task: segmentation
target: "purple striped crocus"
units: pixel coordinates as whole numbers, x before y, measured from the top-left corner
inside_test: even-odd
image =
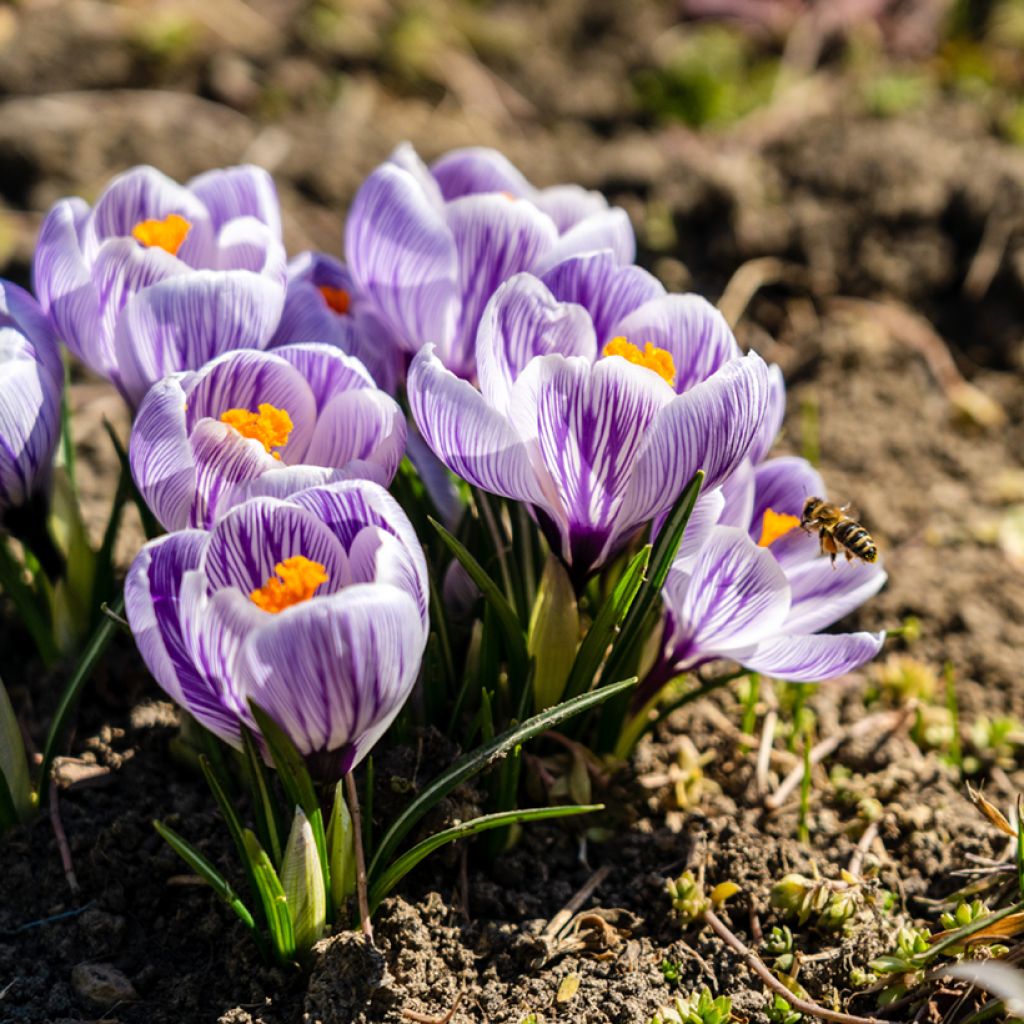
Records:
[[[210,171],[181,186],[153,168],[140,165],[114,178],[91,209],[80,197],[57,202],[44,220],[35,254],[34,285],[41,304],[69,349],[98,373],[110,379],[135,406],[152,383],[170,373],[198,367],[225,350],[266,347],[278,323],[285,297],[286,261],[280,235],[280,216],[275,188],[267,172],[250,165]]]
[[[529,504],[553,549],[571,568],[577,584],[614,554],[639,527],[668,510],[697,470],[704,469],[708,487],[714,488],[740,465],[762,431],[770,396],[769,370],[757,354],[742,356],[728,326],[717,311],[700,297],[657,294],[648,301],[623,303],[625,315],[615,315],[615,294],[594,287],[590,303],[561,302],[543,280],[521,273],[499,288],[483,315],[476,345],[480,391],[451,372],[428,345],[414,360],[407,385],[411,409],[422,436],[449,469],[481,489]],[[621,268],[604,282],[636,283],[635,268]],[[577,290],[578,299],[593,281],[584,275]]]
[[[383,734],[407,699],[416,679],[428,634],[428,578],[423,552],[407,517],[382,487],[368,481],[347,481],[298,493],[287,500],[257,497],[229,511],[209,531],[181,530],[145,544],[131,566],[124,589],[127,616],[142,656],[160,686],[196,719],[229,744],[240,746],[240,726],[255,727],[247,704],[251,700],[267,711],[285,730],[320,779],[337,779],[357,764]]]
[[[719,491],[707,494],[690,523],[680,551],[664,587],[665,622],[661,657],[635,695],[638,706],[648,702],[671,677],[718,658],[731,660],[752,671],[798,682],[816,682],[849,673],[879,653],[886,634],[865,632],[830,634],[819,632],[854,611],[882,587],[887,577],[880,565],[842,560],[834,564],[820,551],[818,538],[798,528],[805,498],[826,493],[821,477],[803,458],[779,457],[745,469],[750,485],[735,488],[741,511],[728,507],[736,500]],[[741,519],[743,525],[719,525]]]
[[[354,477],[371,479],[388,486],[405,451],[406,421],[396,401],[378,389],[362,363],[337,348],[322,344],[293,344],[268,352],[252,350],[229,351],[197,370],[172,375],[154,384],[143,401],[132,429],[129,451],[132,473],[140,492],[159,521],[168,531],[190,527],[208,528],[228,509],[255,495],[285,497],[301,489]]]
[[[356,195],[346,226],[345,254],[354,280],[397,341],[409,354],[433,343],[442,362],[461,377],[473,378],[475,338],[482,311],[498,286],[520,271],[540,272],[574,254],[608,248],[617,263],[630,263],[635,253],[635,238],[624,210],[608,207],[602,197],[566,186],[537,193],[499,154],[483,150],[463,150],[448,154],[429,169],[406,143],[368,177]]]
[[[16,285],[0,279],[0,513],[8,514],[28,504],[33,497],[47,489],[52,460],[60,431],[63,372],[57,343],[48,320],[32,296]]]
[[[284,345],[306,342],[320,342],[330,344],[359,359],[367,368],[382,389],[394,395],[405,362],[402,351],[354,282],[350,271],[338,260],[326,254],[306,251],[291,261],[288,268],[288,285],[282,317],[269,347],[273,349]]]

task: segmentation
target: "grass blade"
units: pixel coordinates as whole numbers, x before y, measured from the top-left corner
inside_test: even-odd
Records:
[[[637,683],[634,678],[592,691],[549,709],[507,730],[484,745],[468,753],[446,771],[430,782],[420,793],[397,817],[379,844],[369,870],[371,880],[387,869],[389,860],[402,840],[421,818],[438,802],[463,782],[489,767],[520,745],[542,732],[554,728],[566,720],[626,691]]]
[[[325,892],[331,892],[330,871],[325,829],[322,812],[314,786],[302,756],[284,731],[270,715],[251,700],[249,706],[267,746],[283,786],[291,802],[302,808],[310,823],[322,869]]]
[[[253,916],[230,884],[212,863],[179,834],[158,820],[154,820],[153,825],[157,832],[175,851],[214,891],[234,912],[245,925],[258,936],[258,930]]]
[[[74,670],[62,695],[47,736],[39,776],[39,798],[41,806],[46,804],[49,791],[49,776],[53,760],[65,738],[81,694],[97,663],[119,628],[114,619],[102,616]],[[112,606],[112,610],[118,617],[124,614],[124,600],[122,594]]]
[[[243,726],[241,731],[242,735],[244,764],[257,827],[257,834],[263,847],[269,849],[272,862],[278,866],[281,862],[283,850],[280,837],[282,832],[277,805],[272,799],[269,782],[259,750],[251,732]]]
[[[12,602],[20,620],[25,627],[44,662],[48,667],[58,659],[58,651],[52,636],[50,625],[35,592],[25,581],[22,575],[22,568],[11,552],[8,539],[4,537],[0,541],[0,588]]]
[[[96,555],[91,604],[96,610],[93,614],[93,626],[97,615],[102,614],[102,605],[110,597],[114,590],[114,577],[113,554],[124,506],[131,495],[133,483],[124,466],[122,466],[107,523],[99,550]]]
[[[509,811],[485,815],[437,833],[425,839],[400,856],[384,871],[371,888],[369,899],[371,913],[402,878],[430,853],[447,844],[491,829],[508,827],[512,825],[590,813],[603,809],[604,804],[559,806]]]
[[[261,900],[275,955],[283,965],[294,961],[296,951],[294,928],[291,913],[281,881],[266,852],[253,832],[247,828],[243,833],[247,861],[254,877],[257,892]]]
[[[483,594],[486,601],[493,608],[505,639],[510,665],[510,674],[519,682],[524,678],[527,664],[526,638],[523,628],[513,608],[498,586],[467,548],[440,523],[431,518],[430,523],[438,533],[446,547],[468,573]]]
[[[566,698],[571,698],[589,689],[593,684],[616,630],[627,614],[643,582],[650,560],[652,545],[646,545],[632,560],[601,607],[580,647],[571,670],[565,693]]]

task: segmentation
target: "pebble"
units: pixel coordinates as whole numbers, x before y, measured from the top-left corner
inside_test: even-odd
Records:
[[[77,964],[71,971],[71,983],[76,995],[99,1008],[109,1008],[118,1003],[137,1000],[138,996],[130,980],[120,971],[112,965],[101,963]]]

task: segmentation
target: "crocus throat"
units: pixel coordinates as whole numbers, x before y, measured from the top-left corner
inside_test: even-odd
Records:
[[[175,256],[184,242],[192,226],[188,220],[176,214],[171,214],[163,219],[149,219],[141,221],[134,226],[131,233],[132,237],[146,247],[158,247]]]
[[[800,519],[796,516],[776,512],[770,508],[764,510],[761,535],[758,542],[759,546],[768,547],[776,540],[783,536],[799,525]]]
[[[261,403],[256,413],[243,408],[233,408],[220,415],[220,421],[233,428],[245,437],[259,441],[268,453],[280,460],[280,455],[271,449],[286,446],[294,425],[287,411],[275,407],[268,403]]]
[[[276,575],[269,578],[263,586],[250,592],[250,599],[262,610],[276,614],[294,605],[311,599],[320,585],[329,579],[325,566],[298,554],[278,563],[275,568]]]
[[[339,315],[346,315],[349,311],[351,303],[351,297],[348,291],[343,288],[337,288],[325,285],[320,285],[318,289],[327,305],[332,310]]]
[[[672,355],[668,351],[655,346],[651,342],[646,343],[643,352],[638,346],[631,343],[623,336],[618,336],[609,341],[602,352],[604,356],[617,356],[625,359],[629,362],[652,370],[664,379],[669,385],[674,386],[676,377],[676,371]]]

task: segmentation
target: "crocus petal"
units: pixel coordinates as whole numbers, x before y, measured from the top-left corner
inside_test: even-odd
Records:
[[[459,289],[461,297],[461,312],[452,345],[442,351],[443,361],[456,372],[468,377],[474,365],[474,350],[478,327],[485,306],[498,287],[513,275],[530,269],[555,242],[557,235],[553,222],[530,203],[491,193],[461,197],[449,203],[446,210],[448,224],[454,238],[459,258]]]
[[[432,203],[411,173],[390,163],[377,168],[361,186],[350,210],[346,225],[345,248],[349,267],[362,292],[370,298],[402,344],[413,353],[426,342],[449,343],[454,331],[458,309],[458,259],[455,243],[441,208]]]
[[[634,232],[628,216],[622,208],[614,207],[591,215],[565,231],[532,269],[537,273],[542,273],[556,264],[572,256],[602,250],[610,250],[617,262],[623,265],[632,264],[636,254],[636,244]]]
[[[181,374],[157,382],[146,395],[132,428],[129,445],[129,459],[133,478],[147,505],[165,529],[180,530],[189,525],[189,515],[196,493],[197,473],[186,421],[186,393],[181,380]]]
[[[561,184],[538,190],[533,196],[533,201],[537,206],[551,217],[561,234],[576,224],[593,215],[601,213],[608,209],[608,203],[602,192],[585,189],[575,184]]]
[[[705,487],[712,489],[740,465],[760,425],[766,404],[767,370],[763,360],[754,352],[730,362],[705,381],[675,398],[662,408],[647,435],[647,442],[638,459],[630,496],[629,514],[636,522],[643,522],[670,505],[699,468],[706,472]]]
[[[614,533],[636,460],[648,429],[673,392],[655,372],[616,358],[589,364],[586,360],[552,355],[534,359],[520,375],[513,389],[510,415],[520,439],[536,447],[541,460],[554,482],[566,516],[572,564],[582,572],[600,562]],[[641,523],[633,519],[622,528],[635,528]]]
[[[238,217],[255,217],[269,228],[277,239],[281,236],[280,206],[274,181],[265,169],[251,165],[242,165],[224,169],[212,170],[193,178],[187,186],[202,202],[209,213],[214,230],[218,231],[231,220]]]
[[[500,287],[486,306],[478,333],[476,349],[477,369],[481,390],[486,399],[500,413],[507,414],[512,385],[529,361],[536,356],[557,353],[567,356],[578,355],[592,362],[598,352],[593,326],[587,312],[581,306],[557,301],[541,281],[529,274],[518,274]]]
[[[189,526],[210,529],[220,514],[240,501],[238,488],[267,472],[273,471],[279,464],[259,441],[245,437],[228,425],[211,419],[204,419],[192,430],[189,442],[195,462],[195,490],[189,513]]]
[[[329,579],[319,587],[318,594],[331,594],[348,583],[349,575],[346,553],[331,528],[307,510],[293,503],[261,498],[233,508],[214,525],[204,557],[203,566],[212,590],[231,587],[247,595],[265,584],[276,572],[276,564],[294,556],[301,556],[324,565]]]
[[[54,379],[63,382],[64,370],[61,359],[59,343],[53,332],[53,325],[33,296],[24,289],[8,281],[0,279],[0,329],[10,327],[15,329],[30,343],[34,358],[44,366]]]
[[[346,468],[341,469],[321,466],[303,465],[289,466],[278,462],[276,467],[250,480],[240,483],[235,490],[231,504],[240,504],[244,501],[258,497],[284,499],[290,498],[300,492],[311,488],[323,486],[344,480],[348,480],[359,475]]]
[[[256,412],[260,404],[267,403],[288,413],[293,427],[281,455],[285,463],[301,462],[316,427],[317,405],[313,391],[301,373],[278,352],[241,349],[225,353],[210,361],[192,378],[188,391],[187,425],[190,432],[206,417],[218,422],[228,410],[243,409]]]
[[[784,574],[767,550],[757,547],[741,530],[731,527],[716,527],[696,558],[689,573],[671,570],[662,596],[674,622],[674,632],[668,644],[679,664],[693,663],[735,648],[751,645],[778,632],[784,622],[789,606],[788,588]]]
[[[317,410],[322,410],[331,399],[340,392],[358,389],[374,389],[374,382],[364,365],[357,359],[328,345],[320,344],[295,344],[275,349],[274,354],[289,363],[309,385],[315,398]]]
[[[725,496],[721,487],[710,491],[702,491],[699,495],[686,527],[677,555],[673,563],[674,568],[690,572],[693,561],[711,537],[712,530],[717,526],[726,503]],[[664,524],[664,516],[657,524],[656,536]]]
[[[179,370],[197,368],[225,351],[243,348],[263,348],[270,339],[283,306],[284,288],[264,275],[243,271],[200,271],[162,281],[131,297],[117,323],[115,348],[123,389],[130,400],[137,404],[154,381]]]
[[[97,372],[106,376],[114,365],[112,338],[101,332],[99,309],[99,298],[81,249],[79,236],[90,209],[85,202],[76,198],[62,200],[55,204],[44,220],[35,251],[33,270],[34,289],[44,311],[49,314],[60,337],[72,352]]]
[[[591,316],[599,346],[603,347],[614,338],[616,325],[633,311],[651,300],[664,296],[664,287],[650,274],[641,268],[630,265],[622,266],[611,251],[604,250],[571,257],[559,262],[544,273],[541,278],[555,297],[562,302],[579,304],[585,308]],[[642,344],[647,339],[635,339]]]
[[[751,529],[755,494],[755,478],[754,467],[748,457],[722,482],[721,489],[725,502],[719,521],[721,525],[735,526],[745,529]],[[759,528],[757,534],[752,538],[756,541],[760,539],[761,534]]]
[[[766,460],[754,469],[755,497],[751,523],[751,534],[760,533],[764,511],[769,508],[779,513],[796,516],[801,516],[807,498],[811,496],[824,496],[826,492],[823,478],[806,459],[794,456],[785,456]]]
[[[278,722],[303,754],[325,751],[341,752],[337,773],[347,773],[389,725],[409,695],[418,671],[425,638],[419,629],[416,605],[406,592],[387,585],[356,585],[335,596],[305,602],[274,616],[251,635],[243,649],[242,674],[245,695],[267,711]]]
[[[433,346],[428,346],[413,360],[408,379],[408,396],[412,413],[423,439],[450,470],[474,485],[492,493],[542,506],[557,505],[557,499],[550,490],[546,492],[536,473],[526,448],[508,421],[492,408],[475,388],[446,369],[433,353]]]
[[[792,593],[792,605],[785,626],[785,632],[794,634],[812,633],[830,626],[852,612],[880,590],[886,581],[887,575],[879,564],[867,564],[857,561],[838,560],[833,568],[830,558],[820,557],[790,570],[785,566]]]
[[[284,286],[287,275],[287,263],[285,251],[279,239],[269,227],[254,217],[243,217],[227,222],[216,237],[216,269],[227,270],[246,270],[267,275]]]
[[[769,363],[769,392],[768,405],[762,427],[750,450],[749,457],[752,463],[758,464],[766,458],[781,430],[786,410],[786,393],[783,375],[779,365]]]
[[[374,388],[361,388],[336,394],[321,411],[313,437],[303,461],[324,466],[358,468],[359,474],[387,486],[392,480],[404,453],[406,433],[405,417],[396,402],[389,396]]]
[[[847,674],[860,667],[878,654],[885,640],[885,633],[860,632],[848,634],[820,634],[801,636],[783,636],[761,642],[750,652],[743,655],[741,660],[745,667],[773,677],[799,682],[816,682]]]
[[[469,147],[450,151],[433,163],[430,169],[441,190],[444,200],[449,201],[466,195],[491,192],[506,193],[518,198],[530,197],[534,190],[527,180],[509,160],[497,150],[485,147]]]
[[[126,578],[124,592],[126,614],[135,640],[147,666],[158,683],[176,703],[187,705],[189,699],[205,691],[207,686],[190,657],[183,637],[181,621],[181,587],[186,574],[198,567],[209,536],[203,531],[183,530],[147,543],[134,559]]]
[[[730,328],[720,312],[699,295],[664,295],[654,299],[634,310],[614,327],[613,333],[643,347],[648,342],[667,351],[672,355],[676,371],[675,389],[681,393],[704,381],[728,362],[741,356],[741,352]]]
[[[403,142],[397,145],[388,158],[388,164],[409,174],[422,192],[425,199],[433,206],[438,209],[443,209],[444,201],[439,184],[424,161],[418,155],[411,143]]]
[[[293,500],[296,505],[309,510],[319,519],[327,524],[347,551],[354,545],[359,534],[368,526],[380,528],[394,535],[401,543],[405,556],[401,576],[403,588],[415,598],[425,630],[428,622],[429,580],[425,557],[418,537],[400,506],[383,487],[368,481],[347,481],[326,487],[317,487],[295,495]]]

